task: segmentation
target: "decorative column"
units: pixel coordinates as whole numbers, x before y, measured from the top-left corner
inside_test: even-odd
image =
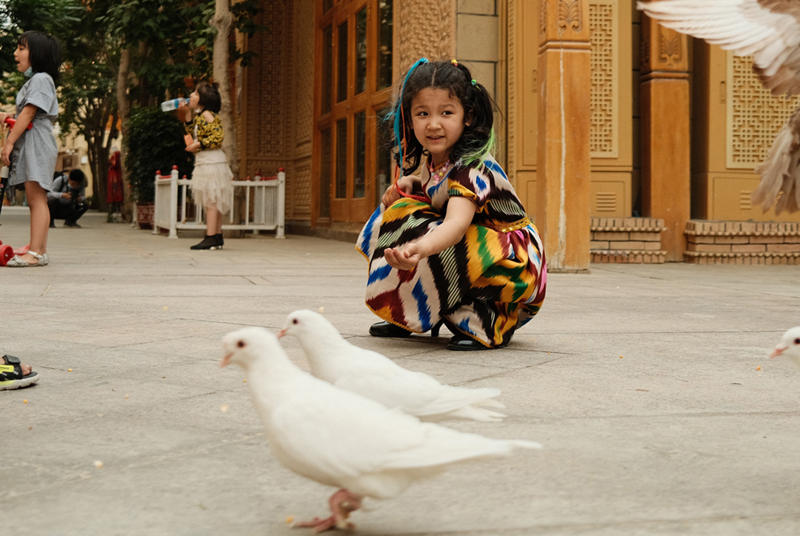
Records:
[[[543,235],[549,270],[582,271],[588,269],[590,261],[590,128],[591,124],[590,97],[591,88],[589,14],[589,0],[540,0],[538,75],[539,79],[537,176],[536,185],[536,223]]]
[[[662,234],[662,249],[666,251],[666,261],[682,261],[685,249],[685,228],[690,216],[691,166],[690,157],[690,91],[688,65],[688,37],[664,27],[642,14],[641,104],[641,187],[643,216],[664,219],[665,229]]]

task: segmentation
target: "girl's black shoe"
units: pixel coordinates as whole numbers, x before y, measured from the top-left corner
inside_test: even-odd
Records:
[[[371,325],[369,331],[370,335],[377,337],[410,337],[411,332],[388,322],[383,321]]]
[[[448,350],[459,351],[466,351],[487,350],[494,349],[485,346],[476,340],[459,333],[451,338],[446,347]]]
[[[222,249],[224,245],[224,240],[223,235],[224,234],[220,233],[212,236],[217,240],[218,245],[218,249]]]
[[[209,250],[222,249],[222,243],[218,240],[217,235],[206,235],[202,241],[190,247],[190,249],[195,250]]]

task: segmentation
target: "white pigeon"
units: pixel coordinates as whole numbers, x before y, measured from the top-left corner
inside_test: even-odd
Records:
[[[776,346],[770,355],[771,358],[782,356],[790,357],[797,366],[800,366],[800,326],[791,328],[784,333],[780,342]]]
[[[653,2],[638,2],[637,7],[665,27],[699,38],[742,56],[752,56],[755,70],[765,87],[776,95],[800,95],[800,2],[792,0],[660,0]],[[765,161],[756,170],[761,176],[761,182],[752,195],[753,202],[762,205],[764,212],[773,206],[777,215],[783,211],[794,212],[800,209],[800,108],[791,116],[776,137]]]
[[[224,356],[219,365],[237,364],[244,369],[253,399],[264,425],[272,454],[286,467],[303,476],[323,484],[340,488],[329,500],[332,516],[295,525],[314,528],[318,532],[332,528],[353,528],[347,520],[349,513],[359,508],[363,497],[389,498],[398,494],[416,480],[435,475],[449,465],[474,459],[509,455],[514,448],[541,448],[540,444],[531,441],[490,439],[476,434],[463,433],[432,423],[424,423],[413,417],[315,378],[297,367],[290,361],[275,336],[264,328],[248,327],[227,334],[223,339]]]
[[[309,362],[312,374],[341,388],[375,400],[390,408],[396,408],[425,420],[435,421],[447,418],[461,418],[487,422],[502,420],[506,415],[488,408],[504,408],[503,404],[493,398],[500,394],[500,390],[492,388],[465,388],[442,384],[429,375],[405,369],[380,353],[358,347],[345,340],[334,326],[321,314],[308,310],[298,310],[289,315],[285,326],[277,336],[294,335],[299,341]]]

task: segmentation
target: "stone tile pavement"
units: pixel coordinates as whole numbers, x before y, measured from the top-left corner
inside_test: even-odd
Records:
[[[102,214],[86,214],[82,229],[57,228],[50,231],[50,266],[30,269],[0,268],[0,350],[30,361],[43,377],[36,387],[0,393],[2,415],[0,497],[5,514],[0,533],[12,535],[281,535],[306,533],[287,528],[286,517],[307,518],[324,513],[330,489],[292,474],[272,459],[239,370],[218,368],[221,335],[247,324],[279,329],[286,314],[297,308],[321,308],[353,343],[381,351],[402,364],[453,384],[500,387],[510,416],[501,424],[453,422],[452,427],[498,437],[534,439],[544,444],[544,450],[454,468],[390,501],[377,502],[353,516],[360,534],[367,535],[745,535],[795,535],[800,533],[800,371],[787,361],[770,361],[766,354],[786,328],[800,324],[800,266],[594,265],[590,274],[552,274],[543,311],[504,350],[456,354],[443,349],[446,338],[414,337],[410,340],[370,339],[366,327],[375,320],[361,302],[366,264],[349,243],[302,236],[276,240],[271,234],[227,240],[224,252],[189,251],[196,238],[169,239],[122,224],[107,224]],[[0,240],[19,246],[27,240],[27,212],[4,209],[0,218]],[[303,363],[296,341],[284,343],[291,357]]]

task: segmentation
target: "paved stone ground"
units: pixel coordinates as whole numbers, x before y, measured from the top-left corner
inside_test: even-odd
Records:
[[[444,349],[445,339],[378,340],[367,336],[367,326],[375,320],[361,302],[366,264],[349,243],[293,235],[282,241],[268,235],[227,240],[223,252],[190,252],[194,238],[171,240],[90,214],[81,219],[84,229],[51,229],[48,268],[0,269],[0,349],[33,363],[43,378],[35,388],[0,393],[4,424],[0,439],[4,459],[0,477],[3,535],[282,535],[307,533],[287,528],[286,517],[307,518],[324,513],[330,489],[296,476],[273,461],[239,370],[218,368],[221,335],[244,325],[261,325],[277,331],[290,310],[321,307],[352,342],[384,352],[401,364],[454,384],[500,387],[510,416],[501,424],[454,422],[451,426],[492,436],[538,440],[546,448],[497,461],[460,466],[354,515],[359,534],[368,535],[724,535],[795,535],[800,533],[800,371],[787,361],[769,361],[766,354],[786,328],[800,324],[800,268],[783,266],[595,265],[589,274],[552,274],[542,314],[517,335],[508,348],[492,352],[454,353]],[[5,209],[0,217],[0,240],[19,246],[27,240],[27,212]],[[284,343],[291,357],[302,363],[299,345],[291,339]]]

